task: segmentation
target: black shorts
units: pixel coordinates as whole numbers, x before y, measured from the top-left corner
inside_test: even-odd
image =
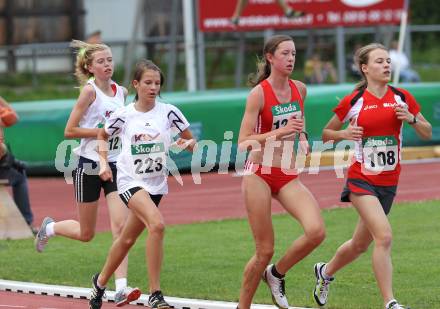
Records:
[[[117,185],[116,181],[117,173],[116,164],[112,162],[109,163],[113,176],[113,181],[102,181],[99,176],[98,163],[92,160],[80,156],[78,166],[72,173],[75,191],[75,197],[77,202],[82,203],[94,202],[98,200],[100,196],[101,189],[104,189],[105,195],[117,191]]]
[[[385,214],[389,214],[397,190],[397,186],[379,186],[373,185],[363,180],[357,179],[348,179],[341,195],[341,202],[350,202],[349,195],[353,193],[361,195],[372,195],[377,197],[381,204]]]
[[[139,187],[133,187],[119,195],[120,197],[127,207],[128,207],[128,205],[129,201],[134,194],[140,190],[144,190],[143,188]],[[156,206],[157,207],[159,207],[159,204],[163,196],[162,194],[157,194],[157,195],[149,193],[150,197]]]

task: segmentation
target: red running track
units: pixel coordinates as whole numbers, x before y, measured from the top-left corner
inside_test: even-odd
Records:
[[[240,190],[241,178],[231,173],[224,175],[211,173],[202,175],[200,184],[195,184],[190,174],[183,175],[183,187],[170,177],[170,194],[164,198],[160,207],[167,224],[183,224],[231,218],[245,218],[246,214]],[[76,218],[76,209],[74,201],[73,186],[66,184],[63,178],[31,178],[29,182],[32,207],[35,217],[35,225],[39,225],[45,216],[52,216],[56,221]],[[440,162],[433,163],[413,164],[403,164],[396,202],[440,199]],[[318,175],[302,174],[300,179],[312,192],[322,208],[329,208],[338,206],[347,205],[339,202],[339,196],[345,180],[337,177],[334,170],[322,171]],[[7,292],[0,292],[0,309],[5,308],[53,308],[84,308],[87,302],[83,300],[64,299],[60,297],[56,297],[22,294]],[[107,208],[105,206],[105,201],[102,197],[100,201],[101,206],[97,224],[97,231],[106,231],[110,230]],[[283,213],[283,209],[275,202],[273,208],[273,213]],[[114,305],[105,303],[103,308],[114,308]]]
[[[246,214],[241,193],[241,177],[237,177],[232,173],[221,175],[217,173],[207,173],[201,175],[201,184],[195,184],[191,174],[184,174],[182,187],[174,178],[170,177],[169,182],[170,186],[168,195],[163,198],[160,207],[165,219],[166,224],[184,224],[230,218],[245,218]],[[73,185],[67,185],[63,178],[31,178],[29,182],[32,207],[35,217],[34,223],[37,227],[45,216],[51,216],[57,221],[67,219],[77,218],[74,198]],[[395,202],[440,199],[440,162],[420,164],[407,164],[403,166],[397,196]],[[340,193],[344,184],[344,179],[337,178],[334,170],[321,171],[319,175],[301,174],[301,181],[311,190],[322,209],[338,206],[348,206],[349,204],[339,202]],[[105,199],[101,196],[100,203],[100,213],[97,224],[97,231],[106,231],[110,230],[107,208],[105,204]],[[273,208],[274,213],[282,213],[283,209],[275,202]]]
[[[0,291],[0,309],[69,309],[81,309],[88,308],[88,300],[67,298],[50,296],[39,295],[23,294],[11,292],[6,292]],[[113,303],[103,303],[102,309],[116,308]]]

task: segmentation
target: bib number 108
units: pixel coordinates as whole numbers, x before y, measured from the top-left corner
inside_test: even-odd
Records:
[[[370,160],[371,166],[373,168],[377,167],[392,166],[396,163],[395,152],[391,150],[387,151],[381,151],[376,153],[374,152],[370,153],[368,156]]]

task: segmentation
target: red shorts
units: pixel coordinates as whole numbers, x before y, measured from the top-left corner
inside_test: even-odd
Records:
[[[272,193],[275,194],[279,192],[281,188],[289,182],[297,178],[298,178],[298,174],[294,173],[291,169],[287,173],[284,169],[277,167],[264,167],[258,164],[251,162],[246,162],[245,167],[245,171],[248,173],[254,173],[261,178],[268,184],[270,188]]]

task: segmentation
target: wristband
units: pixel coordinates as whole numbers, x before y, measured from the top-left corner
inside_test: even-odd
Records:
[[[412,125],[416,124],[418,120],[416,116],[414,115],[413,114],[413,119],[410,123],[409,121],[409,124]]]

